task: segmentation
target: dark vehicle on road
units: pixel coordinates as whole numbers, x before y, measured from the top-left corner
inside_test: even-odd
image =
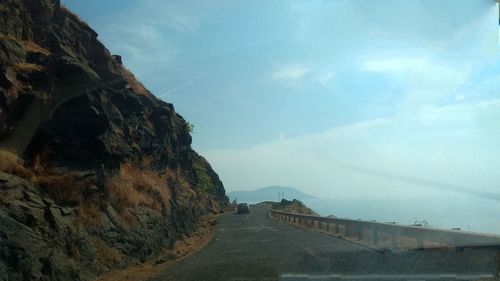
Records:
[[[249,207],[247,203],[240,203],[239,205],[238,203],[237,210],[237,214],[246,214],[250,213]]]

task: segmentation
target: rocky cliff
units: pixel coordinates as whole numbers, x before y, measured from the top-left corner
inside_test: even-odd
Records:
[[[303,214],[308,215],[313,215],[317,216],[318,214],[314,211],[306,206],[305,204],[300,201],[296,199],[294,199],[291,201],[284,199],[283,199],[279,202],[272,203],[271,208],[273,209],[291,213]]]
[[[205,215],[220,212],[227,202],[223,185],[207,161],[191,149],[190,125],[175,111],[172,105],[156,98],[124,68],[120,57],[112,54],[98,41],[98,34],[56,0],[1,0],[0,5],[0,148],[0,280],[90,280],[105,272],[121,268],[130,264],[153,259],[168,252],[173,242],[194,231],[200,218]]]

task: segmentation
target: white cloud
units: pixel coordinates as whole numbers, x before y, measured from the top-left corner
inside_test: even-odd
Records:
[[[319,72],[314,76],[315,80],[319,82],[321,85],[326,86],[335,78],[335,72],[333,71],[328,70],[324,70]]]
[[[335,78],[336,73],[333,69],[329,68],[322,67],[321,65],[310,63],[307,64],[303,63],[297,63],[291,62],[289,63],[285,63],[273,64],[272,70],[269,72],[269,76],[274,80],[284,83],[289,86],[301,86],[305,83],[316,83],[321,85],[327,89],[331,83]]]
[[[383,72],[393,74],[403,74],[409,71],[415,71],[419,72],[425,69],[425,66],[428,66],[429,64],[428,60],[420,58],[390,58],[386,59],[370,60],[364,62],[361,68],[364,70],[376,72]]]
[[[302,64],[292,63],[286,64],[276,64],[271,74],[272,78],[277,80],[290,81],[296,81],[300,80],[304,78],[311,72],[310,68]]]
[[[465,84],[469,79],[472,68],[470,64],[464,63],[457,65],[452,65],[436,61],[428,57],[390,57],[386,58],[365,60],[359,67],[360,70],[381,73],[401,84],[405,91],[399,111],[403,114],[413,115],[423,107],[435,105],[456,91],[461,86]]]
[[[422,125],[429,126],[440,126],[438,127],[448,126],[462,127],[468,126],[469,128],[473,126],[478,130],[483,127],[499,128],[500,126],[495,126],[500,117],[500,98],[496,98],[477,102],[460,103],[442,106],[429,106],[423,107],[420,111],[419,118]],[[493,116],[497,116],[497,118],[493,118]]]
[[[399,58],[388,58],[372,60],[368,60],[362,63],[361,70],[384,73],[408,79],[410,83],[425,81],[427,85],[431,82],[432,86],[441,85],[445,83],[451,83],[455,84],[463,82],[468,77],[469,71],[468,67],[464,67],[462,64],[460,68],[436,62],[431,59],[424,57],[419,57],[415,58],[409,57],[401,57]]]

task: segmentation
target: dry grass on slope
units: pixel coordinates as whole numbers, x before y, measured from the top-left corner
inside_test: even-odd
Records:
[[[120,168],[118,174],[108,177],[105,183],[105,190],[106,194],[104,204],[109,203],[119,211],[132,207],[144,206],[159,211],[166,207],[170,198],[170,190],[167,183],[169,177],[173,177],[172,173],[165,173],[161,175],[145,166],[135,165],[131,163],[123,163]],[[13,174],[36,183],[41,189],[57,202],[66,205],[79,205],[84,204],[89,191],[95,184],[95,177],[91,174],[84,176],[67,171],[56,170],[48,165],[43,153],[36,157],[29,169],[23,166],[22,160],[17,157],[15,153],[5,149],[0,149],[0,171],[6,173]]]
[[[85,191],[93,184],[93,180],[89,177],[84,177],[69,173],[70,172],[60,172],[44,164],[46,162],[43,158],[43,156],[38,156],[35,160],[32,166],[28,167],[23,166],[23,161],[14,153],[5,149],[0,149],[0,171],[3,172],[15,175],[28,180],[36,184],[46,193],[52,198],[59,203],[72,205],[76,205],[82,202]]]
[[[76,23],[82,26],[85,26],[89,28],[88,24],[77,15],[70,10],[63,4],[61,4],[60,7],[63,12],[65,15]]]
[[[40,72],[45,70],[46,69],[42,66],[37,64],[23,62],[15,65],[14,64],[15,69],[17,72],[26,73]]]
[[[122,66],[121,65],[120,70],[120,71],[123,76],[132,90],[137,94],[147,96],[149,96],[149,92],[146,89],[143,84],[139,82],[135,76],[129,70]]]
[[[319,215],[300,201],[295,199],[291,201],[282,198],[281,202],[274,203],[272,204],[272,208],[282,211],[292,213],[302,214],[309,215]]]
[[[93,180],[89,178],[83,178],[79,176],[68,173],[62,173],[50,172],[46,174],[38,174],[33,177],[33,182],[37,183],[42,190],[58,203],[66,205],[77,205],[86,199],[84,197],[86,191],[93,185]]]
[[[150,169],[147,163],[137,165],[130,163],[123,163],[116,175],[110,176],[105,180],[104,195],[98,191],[95,174],[91,173],[86,174],[58,169],[51,167],[44,153],[38,155],[29,167],[24,167],[22,161],[13,153],[5,149],[0,151],[0,171],[19,176],[32,182],[57,203],[61,205],[78,207],[78,222],[92,229],[97,229],[100,225],[100,210],[110,204],[117,211],[125,227],[130,226],[137,222],[137,218],[133,214],[133,210],[138,207],[145,207],[159,213],[169,205],[170,195],[170,189],[167,183],[178,178],[171,170],[161,174]]]
[[[27,52],[32,53],[37,53],[42,54],[46,56],[50,55],[50,51],[40,46],[36,43],[32,41],[23,41],[24,48]]]
[[[22,178],[26,179],[31,177],[32,173],[22,165],[22,161],[12,152],[8,150],[4,149],[0,149],[0,171],[3,172],[16,175]]]
[[[119,212],[129,207],[146,206],[158,211],[164,208],[170,198],[170,192],[167,183],[167,176],[158,174],[150,169],[139,167],[130,163],[124,163],[121,166],[118,174],[107,179],[106,184],[106,196],[108,200]]]

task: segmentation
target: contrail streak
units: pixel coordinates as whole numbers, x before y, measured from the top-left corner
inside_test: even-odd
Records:
[[[221,63],[213,67],[202,73],[174,88],[167,91],[163,93],[158,95],[160,98],[178,91],[202,79],[219,68],[228,64],[233,63],[236,59],[240,59],[249,55],[254,52],[257,48],[261,46],[270,44],[278,41],[281,39],[275,39],[271,40],[265,41],[255,43],[241,48],[230,48],[224,51],[219,54],[232,53],[236,51],[242,50],[247,50],[247,52],[237,57],[223,63]]]
[[[206,76],[214,71],[221,66],[219,65],[216,66],[194,77],[193,79],[189,80],[174,88],[169,90],[168,91],[158,95],[160,98],[175,92],[187,86],[192,84]]]

